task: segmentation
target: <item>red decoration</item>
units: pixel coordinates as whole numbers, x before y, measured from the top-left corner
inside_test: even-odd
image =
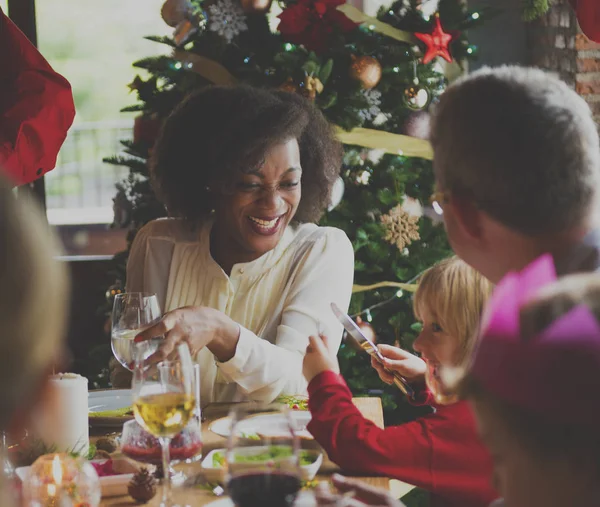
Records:
[[[596,42],[600,42],[600,3],[596,0],[569,0],[576,13],[581,30],[589,39]]]
[[[449,62],[452,62],[452,58],[449,52],[449,44],[452,39],[452,35],[444,32],[440,22],[439,15],[436,15],[434,28],[431,34],[421,33],[414,33],[415,37],[425,43],[427,47],[427,50],[423,58],[423,63],[426,64],[432,61],[436,56],[440,56]]]
[[[280,22],[278,29],[287,42],[304,45],[307,49],[317,52],[325,48],[336,31],[348,32],[359,26],[337,9],[338,6],[344,4],[346,0],[298,0],[297,2],[289,6],[279,15]]]

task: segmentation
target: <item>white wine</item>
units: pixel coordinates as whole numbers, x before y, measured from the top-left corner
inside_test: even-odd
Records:
[[[195,408],[195,399],[193,395],[180,393],[159,393],[140,397],[134,403],[134,413],[137,421],[151,434],[158,437],[172,437],[181,432],[187,424],[194,412]]]
[[[132,330],[125,330],[112,333],[111,342],[111,348],[116,359],[126,368],[131,370],[134,362],[136,353],[142,352],[141,360],[145,360],[153,354],[158,348],[162,339],[160,338],[155,338],[139,343],[134,342],[135,338],[143,329],[134,329]]]

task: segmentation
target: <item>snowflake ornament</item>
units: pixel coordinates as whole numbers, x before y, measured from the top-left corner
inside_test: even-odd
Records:
[[[388,213],[381,216],[380,220],[385,229],[385,234],[384,239],[398,248],[402,252],[409,245],[413,242],[420,239],[418,222],[419,217],[410,215],[401,205],[398,205],[391,209]]]
[[[216,3],[208,7],[209,13],[209,29],[224,37],[229,44],[238,35],[242,32],[247,30],[246,18],[240,5],[230,0],[220,0]]]
[[[381,92],[371,89],[369,90],[363,90],[362,92],[367,101],[368,107],[359,111],[358,114],[360,118],[364,121],[371,121],[375,119],[381,112],[380,108],[381,102]]]

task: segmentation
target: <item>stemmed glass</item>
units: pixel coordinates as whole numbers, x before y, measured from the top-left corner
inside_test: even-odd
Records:
[[[136,354],[141,354],[141,358],[145,360],[157,350],[162,337],[155,338],[139,343],[134,343],[134,338],[144,329],[158,321],[161,317],[161,312],[156,294],[137,292],[130,292],[116,295],[114,301],[112,315],[111,346],[115,358],[127,369],[132,370]]]
[[[264,407],[243,407],[235,408],[230,415],[232,423],[226,454],[226,489],[236,507],[249,507],[259,505],[266,507],[287,507],[293,504],[301,488],[301,480],[299,458],[299,443],[289,408],[281,405],[271,405]]]
[[[159,363],[154,367],[144,367],[140,357],[136,358],[132,385],[133,403],[135,419],[150,434],[158,438],[162,449],[162,464],[164,473],[162,502],[160,507],[171,507],[170,499],[171,481],[169,472],[170,466],[170,455],[169,450],[171,439],[183,430],[193,416],[196,409],[194,382],[194,370],[188,345],[184,343],[179,345],[176,351],[170,356],[174,359]]]

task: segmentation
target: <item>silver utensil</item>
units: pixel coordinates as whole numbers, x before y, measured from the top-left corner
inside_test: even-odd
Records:
[[[348,334],[360,348],[370,355],[375,357],[381,364],[385,364],[385,358],[379,351],[375,344],[365,336],[355,322],[334,303],[330,303],[333,312],[341,323]],[[386,372],[393,376],[395,385],[409,398],[414,398],[414,391],[404,377],[394,371],[384,368]]]

